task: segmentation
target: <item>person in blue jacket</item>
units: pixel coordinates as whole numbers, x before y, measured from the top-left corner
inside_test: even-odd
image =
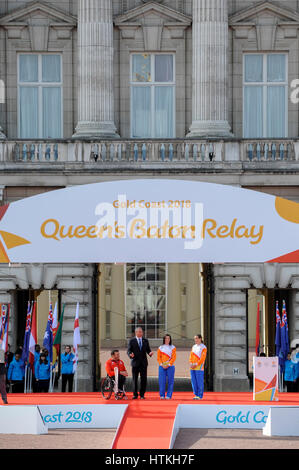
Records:
[[[285,362],[284,381],[287,387],[287,392],[295,392],[297,375],[297,370],[296,363],[294,363],[291,359],[291,354],[289,353],[288,352],[287,359]]]
[[[39,393],[43,392],[47,393],[49,389],[50,379],[51,365],[46,356],[43,352],[42,354],[41,352],[39,360],[36,362],[35,367],[35,376],[37,383],[37,388]]]
[[[24,382],[25,368],[23,360],[21,358],[21,354],[19,351],[15,353],[14,357],[9,366],[8,370],[7,379],[11,382],[12,386],[12,393],[24,393]]]
[[[35,371],[36,365],[40,358],[40,354],[41,348],[39,344],[35,344],[34,360],[33,374],[32,381],[32,385],[33,391],[34,393],[38,392],[38,388],[35,375]]]
[[[72,392],[73,384],[73,379],[74,375],[73,370],[73,361],[75,357],[75,356],[71,351],[71,347],[72,346],[68,345],[65,347],[65,351],[61,356],[61,363],[62,385],[62,392],[65,392],[67,383],[68,383],[68,392]]]
[[[295,391],[298,392],[299,392],[299,344],[296,344],[296,347],[294,353],[296,365],[296,382]]]

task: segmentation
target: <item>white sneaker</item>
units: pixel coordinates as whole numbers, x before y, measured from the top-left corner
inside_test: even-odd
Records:
[[[163,396],[161,396],[160,399],[165,399],[165,397]]]
[[[166,399],[170,400],[171,398],[172,397],[168,397],[167,395]]]

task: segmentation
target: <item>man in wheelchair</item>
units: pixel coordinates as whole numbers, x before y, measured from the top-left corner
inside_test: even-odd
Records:
[[[111,358],[107,361],[105,365],[107,374],[114,383],[115,381],[115,397],[120,396],[125,396],[124,385],[128,374],[126,370],[124,362],[120,358],[120,354],[119,350],[115,349],[111,351]]]

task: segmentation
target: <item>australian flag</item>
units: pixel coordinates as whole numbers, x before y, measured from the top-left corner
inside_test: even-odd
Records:
[[[50,307],[49,312],[47,324],[44,336],[43,345],[48,351],[48,358],[50,362],[51,363],[52,363],[53,355],[53,329],[52,324],[53,326],[53,320],[52,303],[50,303]]]
[[[25,328],[24,341],[22,353],[22,360],[26,363],[28,362],[29,352],[29,343],[31,328],[31,322],[32,306],[30,302],[28,301],[27,313],[26,318],[26,324]]]
[[[276,351],[276,355],[278,358],[280,354],[281,344],[281,321],[278,303],[278,301],[276,301],[276,332],[275,339]]]
[[[282,316],[281,325],[281,343],[280,354],[281,362],[284,369],[284,364],[287,358],[287,355],[289,351],[289,342],[288,325],[285,300],[284,302],[283,300]]]

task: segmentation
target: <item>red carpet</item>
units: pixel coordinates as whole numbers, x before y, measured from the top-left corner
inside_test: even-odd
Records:
[[[113,397],[108,401],[104,400],[99,393],[82,393],[24,394],[8,394],[9,405],[76,404],[117,404],[129,404],[128,408],[114,442],[113,449],[165,449],[169,448],[173,425],[177,407],[180,404],[193,404],[196,406],[212,404],[260,405],[262,404],[274,406],[284,405],[285,406],[299,406],[299,393],[286,393],[280,394],[278,402],[254,402],[252,392],[247,393],[209,392],[205,392],[203,400],[194,402],[192,399],[192,393],[188,392],[180,392],[174,393],[172,400],[160,400],[158,393],[146,393],[146,400],[131,400],[132,394],[128,394],[129,400],[116,401]]]

